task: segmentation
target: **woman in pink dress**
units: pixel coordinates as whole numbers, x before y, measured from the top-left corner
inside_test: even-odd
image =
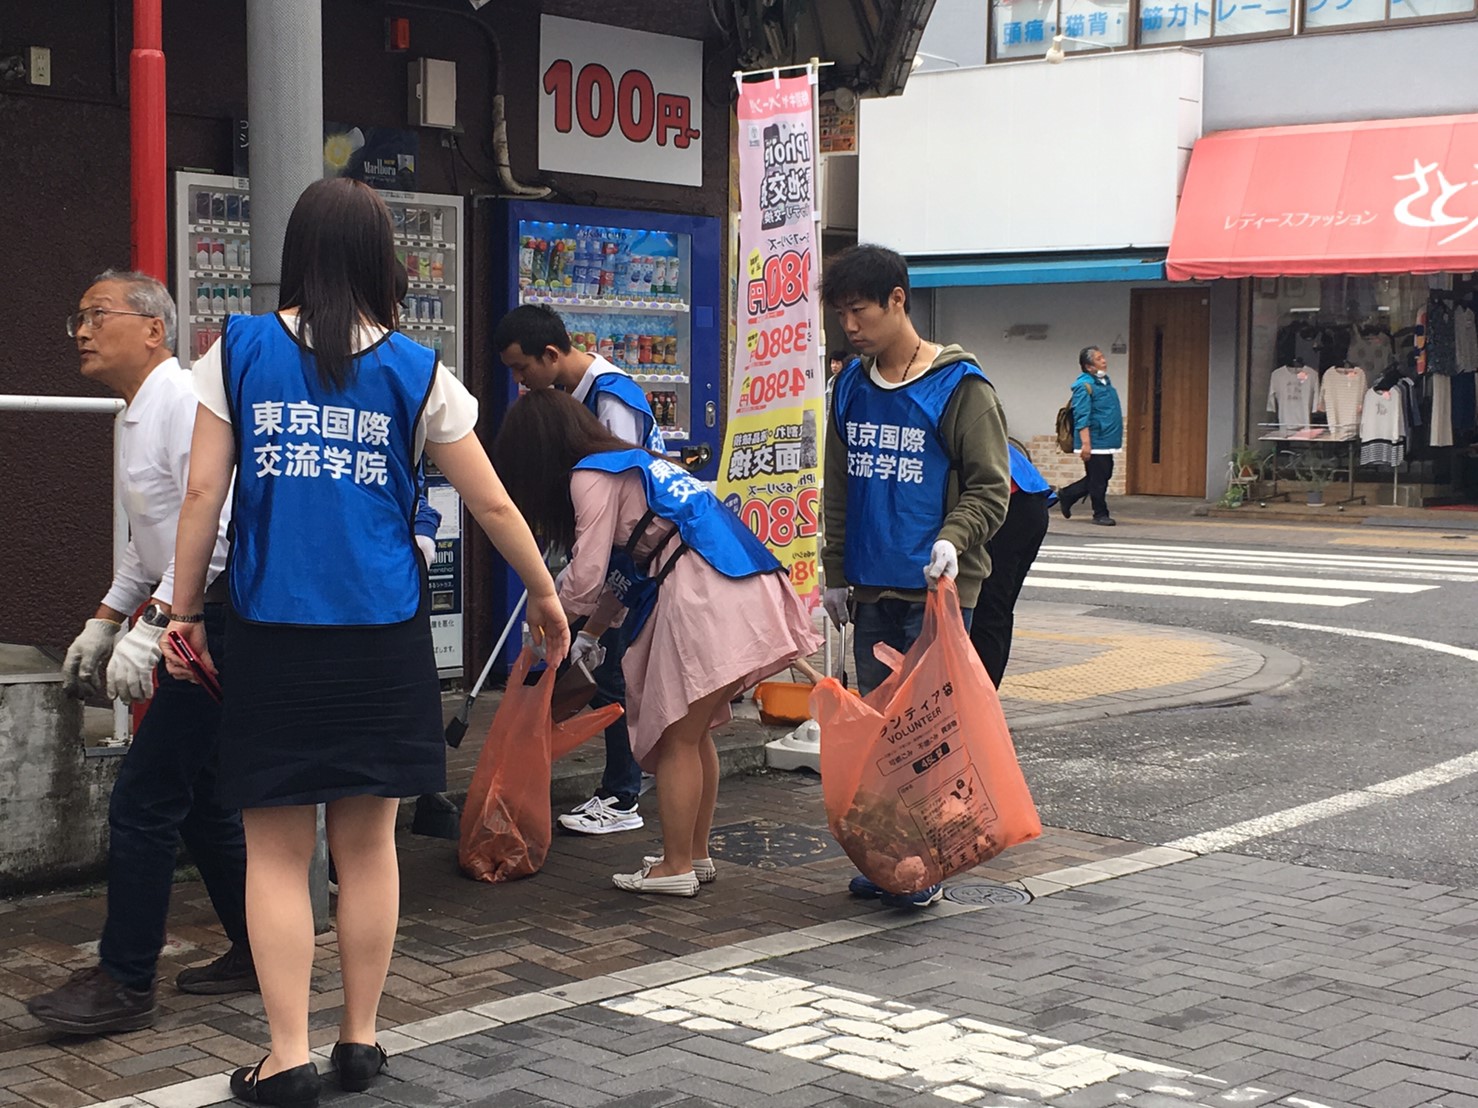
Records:
[[[637,873],[614,875],[614,884],[627,891],[692,896],[716,875],[707,846],[717,797],[719,763],[710,728],[728,720],[733,697],[819,648],[820,640],[779,562],[713,494],[678,465],[611,435],[581,403],[557,389],[528,392],[509,410],[493,448],[494,463],[512,499],[541,540],[570,550],[571,560],[558,591],[568,617],[588,617],[570,653],[571,663],[599,664],[601,632],[623,621],[629,644],[623,660],[632,751],[643,769],[656,773],[664,854],[647,860]]]

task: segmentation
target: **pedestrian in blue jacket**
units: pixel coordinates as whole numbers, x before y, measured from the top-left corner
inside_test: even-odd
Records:
[[[1121,452],[1123,440],[1122,410],[1118,395],[1108,375],[1106,357],[1097,346],[1088,346],[1079,353],[1080,372],[1072,387],[1071,405],[1074,419],[1074,433],[1081,445],[1079,452],[1085,467],[1085,477],[1062,489],[1059,494],[1059,506],[1064,518],[1071,518],[1072,507],[1087,495],[1093,509],[1093,523],[1106,526],[1116,525],[1107,505],[1106,493],[1114,468],[1114,455]]]

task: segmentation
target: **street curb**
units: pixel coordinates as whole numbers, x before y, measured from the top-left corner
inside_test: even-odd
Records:
[[[1270,691],[1291,681],[1301,673],[1304,664],[1300,658],[1275,646],[1233,636],[1216,634],[1205,636],[1234,645],[1263,657],[1265,663],[1257,673],[1219,688],[1136,701],[1118,708],[1072,709],[1039,715],[1011,726],[1012,733],[1169,709],[1192,707],[1211,707],[1235,703],[1253,695]]]

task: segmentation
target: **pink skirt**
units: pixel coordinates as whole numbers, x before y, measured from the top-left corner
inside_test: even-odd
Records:
[[[738,580],[723,576],[692,550],[681,557],[664,583],[645,627],[624,654],[623,671],[627,686],[626,706],[633,754],[644,770],[654,769],[656,747],[665,729],[688,714],[692,704],[736,682],[746,690],[817,650],[822,644],[809,616],[784,574],[774,573]],[[728,702],[715,711],[711,726],[722,724],[732,717]]]

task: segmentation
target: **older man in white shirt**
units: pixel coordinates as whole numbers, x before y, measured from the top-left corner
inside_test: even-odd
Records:
[[[153,698],[124,759],[111,797],[108,910],[96,966],[80,971],[61,987],[32,999],[27,1009],[49,1029],[76,1034],[96,1034],[145,1028],[156,1020],[154,979],[165,930],[179,839],[183,838],[233,947],[216,961],[181,972],[176,983],[186,992],[217,994],[257,988],[244,917],[245,845],[239,813],[215,802],[216,737],[222,708],[199,685],[172,679],[158,664],[172,599],[175,530],[186,488],[196,402],[190,376],[172,355],[176,309],[166,287],[147,275],[109,270],[97,278],[66,323],[77,344],[82,375],[109,387],[127,402],[121,443],[122,493],[132,538],[100,607],[68,650],[63,665],[64,686],[78,698],[105,693],[127,704]],[[213,659],[220,665],[225,657],[222,605],[206,603],[205,617]],[[212,559],[209,577],[217,578],[226,564],[226,512]],[[119,635],[124,620],[147,598],[150,604],[127,632]]]

